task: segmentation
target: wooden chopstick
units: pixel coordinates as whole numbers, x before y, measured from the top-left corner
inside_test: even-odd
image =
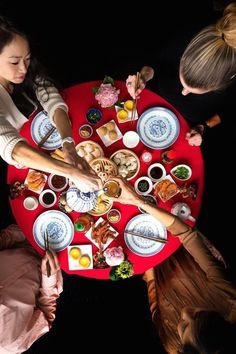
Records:
[[[135,232],[127,230],[125,230],[125,233],[129,234],[133,236],[141,237],[147,239],[157,242],[163,243],[167,243],[167,240],[159,237],[149,236]]]
[[[54,130],[57,128],[53,126],[40,141],[38,144],[38,147],[42,147],[43,145],[51,135],[54,131]]]
[[[49,250],[49,245],[48,236],[47,229],[45,229],[44,236],[44,240],[45,252]],[[51,270],[50,265],[48,260],[47,259],[46,265],[47,273],[47,277],[50,277],[51,275]]]
[[[131,117],[131,122],[134,122],[135,120],[135,114],[137,106],[137,98],[135,98],[133,107]],[[135,90],[135,92],[136,92],[139,86],[140,80],[140,74],[138,71],[136,74]]]

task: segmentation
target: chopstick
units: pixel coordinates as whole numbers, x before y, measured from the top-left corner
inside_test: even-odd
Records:
[[[135,120],[135,114],[137,106],[137,98],[135,98],[134,103],[132,110],[131,117],[131,122],[134,122]],[[140,74],[138,71],[136,74],[135,90],[135,92],[136,92],[139,86],[140,80]]]
[[[149,236],[135,232],[127,230],[125,230],[125,233],[130,234],[130,235],[140,237],[154,241],[162,243],[167,243],[167,240],[159,237]]]
[[[53,126],[40,141],[38,144],[38,147],[42,147],[43,145],[51,135],[54,131],[54,130],[57,128]]]
[[[44,236],[43,235],[44,239],[44,242],[45,252],[49,250],[49,246],[48,235],[47,229],[45,229]],[[47,273],[47,277],[50,277],[51,275],[51,271],[49,262],[47,259],[46,265]]]

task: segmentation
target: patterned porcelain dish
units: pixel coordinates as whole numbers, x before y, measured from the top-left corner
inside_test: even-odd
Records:
[[[141,214],[132,218],[128,223],[125,228],[125,229],[134,233],[143,234],[143,235],[155,237],[155,236],[163,238],[163,239],[167,239],[167,235],[166,228],[155,218],[150,215],[146,214]],[[145,257],[152,256],[160,252],[163,248],[164,244],[159,242],[132,235],[125,231],[124,237],[127,247],[134,253],[140,256]]]
[[[49,247],[53,249],[54,251],[58,252],[64,250],[72,242],[74,235],[74,226],[72,222],[68,216],[62,212],[57,210],[50,210],[44,212],[38,216],[34,223],[33,228],[33,235],[36,242],[43,250],[44,248],[44,239],[43,237],[46,229],[49,237]]]
[[[89,211],[93,209],[97,203],[98,197],[98,193],[96,192],[88,192],[86,193],[82,192],[75,187],[72,187],[67,191],[66,196],[66,201],[68,206],[73,210],[79,212],[85,212]]]
[[[179,121],[176,115],[170,110],[164,107],[153,107],[143,112],[138,121],[137,127],[137,131],[139,135],[142,142],[147,146],[154,149],[162,149],[166,148],[170,146],[175,142],[179,135],[180,130],[180,126]]]
[[[49,118],[47,114],[43,111],[37,114],[34,118],[31,124],[31,134],[32,138],[37,145],[41,140],[48,132],[52,127],[53,127]],[[61,147],[61,138],[59,133],[57,129],[54,130],[54,131],[49,137],[43,145],[42,147],[47,150],[53,150]]]

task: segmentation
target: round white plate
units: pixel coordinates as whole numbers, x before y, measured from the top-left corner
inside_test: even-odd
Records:
[[[40,111],[34,118],[31,124],[31,134],[32,138],[37,145],[41,140],[53,126],[52,125],[48,116],[45,111]],[[59,134],[57,129],[56,128],[43,145],[42,147],[45,149],[49,150],[53,150],[61,147],[61,139],[60,134]]]
[[[57,210],[50,210],[44,212],[38,216],[34,223],[33,228],[33,235],[36,242],[43,250],[44,248],[44,233],[47,228],[49,239],[49,247],[56,251],[56,252],[64,250],[72,242],[74,235],[74,226],[72,222],[69,217],[62,212]]]
[[[170,146],[175,142],[178,137],[180,129],[179,121],[176,115],[170,110],[164,107],[153,107],[143,112],[138,121],[137,127],[137,131],[139,135],[142,142],[147,146],[154,149],[162,149],[166,148]]]
[[[150,215],[146,214],[139,214],[130,220],[127,224],[125,229],[130,231],[139,233],[148,236],[153,236],[151,237],[157,236],[167,240],[167,234],[166,229],[163,224],[162,224],[156,219]],[[140,256],[146,257],[155,255],[161,251],[165,244],[135,236],[129,234],[125,232],[124,237],[127,247],[134,253]]]

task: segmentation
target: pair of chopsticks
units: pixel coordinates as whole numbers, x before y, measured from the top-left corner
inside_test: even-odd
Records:
[[[49,250],[49,246],[48,235],[47,229],[45,229],[45,231],[43,235],[44,242],[45,252]],[[46,265],[47,273],[47,277],[50,277],[51,275],[51,271],[49,262],[47,259]]]
[[[133,107],[131,115],[131,122],[134,122],[135,120],[135,115],[137,107],[137,98],[135,98]],[[139,87],[140,83],[140,74],[138,71],[136,74],[135,90],[135,93]]]
[[[140,234],[140,233],[127,230],[125,230],[125,233],[130,234],[130,235],[139,237],[151,240],[157,242],[163,243],[167,243],[167,240],[162,238],[153,236],[149,236],[142,234]]]
[[[42,147],[43,145],[48,139],[54,131],[54,130],[57,128],[53,126],[40,141],[39,140],[38,147]]]

